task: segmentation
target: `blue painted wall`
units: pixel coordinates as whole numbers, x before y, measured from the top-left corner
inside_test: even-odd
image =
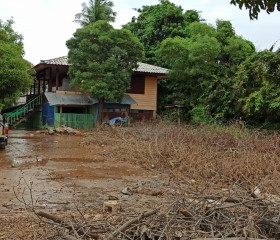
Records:
[[[55,118],[54,119],[55,108],[54,106],[50,106],[49,103],[47,103],[43,105],[42,114],[42,119],[43,125],[54,126]]]

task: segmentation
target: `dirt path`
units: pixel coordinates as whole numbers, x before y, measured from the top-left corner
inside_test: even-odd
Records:
[[[29,207],[33,204],[36,210],[43,210],[48,212],[75,211],[77,207],[80,209],[102,213],[103,203],[112,197],[118,200],[123,212],[130,214],[140,211],[147,210],[156,207],[158,202],[162,198],[160,190],[167,176],[154,174],[138,166],[132,165],[128,163],[118,161],[109,153],[112,146],[105,144],[92,144],[88,146],[82,143],[84,136],[56,135],[52,136],[37,132],[19,131],[10,131],[9,143],[5,150],[0,152],[0,219],[4,220],[0,224],[8,232],[0,234],[0,239],[20,239],[30,233],[31,222],[26,220],[30,214],[27,214],[25,207]],[[8,229],[13,229],[12,224],[19,221],[28,223],[20,234],[16,233],[11,235]],[[125,195],[121,191],[128,187],[136,189],[146,189],[144,194]],[[160,194],[152,194],[155,192]]]
[[[11,131],[10,134],[9,144],[5,150],[0,152],[0,166],[1,170],[0,185],[0,212],[15,211],[22,209],[24,206],[16,198],[14,191],[22,198],[21,194],[25,190],[26,201],[30,200],[30,193],[28,188],[31,187],[33,198],[37,207],[48,208],[53,209],[68,208],[73,198],[74,192],[76,197],[82,197],[84,205],[102,205],[103,201],[107,200],[109,195],[115,195],[119,198],[128,198],[120,191],[125,188],[145,185],[155,189],[159,188],[162,184],[163,179],[157,175],[153,176],[144,169],[127,163],[116,161],[112,156],[110,159],[110,146],[103,145],[85,146],[81,143],[83,136],[52,136],[34,132],[20,131]],[[129,197],[130,201],[134,197]]]

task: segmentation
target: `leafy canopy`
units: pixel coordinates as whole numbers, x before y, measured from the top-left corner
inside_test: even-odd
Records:
[[[91,96],[99,99],[99,103],[102,105],[105,100],[120,100],[130,86],[131,76],[133,69],[137,68],[137,62],[142,60],[143,51],[143,47],[139,41],[130,31],[123,29],[114,29],[110,24],[105,21],[98,21],[94,23],[77,30],[71,39],[66,42],[69,51],[68,56],[70,65],[69,69],[69,73],[72,83],[79,86],[83,92],[88,92]]]
[[[237,72],[236,79],[234,86],[236,96],[240,107],[240,111],[243,111],[247,118],[253,121],[260,122],[279,123],[280,113],[280,70],[280,51],[275,52],[266,50],[253,55],[244,62],[242,64]]]
[[[23,92],[28,91],[31,84],[32,84],[31,65],[30,63],[23,59],[24,53],[23,45],[22,40],[22,36],[14,31],[12,27],[13,23],[13,20],[9,20],[6,22],[0,21],[0,109],[4,107],[9,107],[12,103],[16,102],[18,98]]]
[[[133,16],[132,21],[125,25],[124,24],[124,28],[128,29],[134,33],[140,40],[144,46],[145,52],[145,61],[152,64],[159,65],[163,65],[156,56],[156,51],[159,49],[161,42],[169,37],[174,37],[178,36],[182,37],[186,37],[188,34],[187,26],[193,22],[200,21],[200,17],[198,12],[194,10],[191,10],[184,12],[182,8],[172,3],[168,0],[161,0],[159,4],[148,6],[143,6],[142,9],[138,9],[139,15],[137,18]]]
[[[234,97],[232,93],[233,77],[237,69],[239,64],[246,60],[247,57],[252,55],[255,51],[254,47],[252,43],[236,35],[229,21],[218,20],[216,28],[205,23],[197,22],[191,23],[188,27],[189,33],[189,37],[185,38],[180,37],[168,38],[163,41],[157,55],[170,69],[169,74],[170,81],[168,87],[172,95],[174,101],[179,102],[187,107],[190,113],[199,112],[206,112],[216,119],[224,119],[233,116],[236,112]],[[172,100],[169,96],[168,100]]]
[[[249,15],[252,20],[254,19],[258,19],[258,14],[259,14],[261,10],[267,10],[265,11],[269,14],[272,12],[274,12],[275,8],[279,11],[280,11],[280,4],[279,0],[231,0],[231,4],[238,5],[240,9],[242,9],[244,5],[246,9],[249,9]]]
[[[116,13],[112,9],[114,5],[112,1],[104,0],[89,0],[88,6],[85,2],[82,5],[82,12],[75,15],[75,19],[74,21],[78,23],[82,26],[84,26],[95,22],[99,20],[104,20],[109,22],[113,22],[115,21]]]

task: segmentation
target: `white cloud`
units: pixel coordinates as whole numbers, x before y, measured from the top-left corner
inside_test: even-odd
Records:
[[[79,24],[73,22],[75,14],[81,11],[81,4],[89,0],[28,0],[24,1],[20,0],[0,0],[1,3],[0,14],[2,20],[6,20],[13,16],[15,21],[14,29],[24,35],[25,58],[35,64],[39,63],[40,60],[53,58],[66,55],[68,50],[64,43],[72,36]],[[237,7],[230,5],[230,1],[218,0],[174,0],[175,5],[181,5],[184,10],[193,9],[202,11],[201,16],[206,19],[208,23],[214,24],[217,18],[231,21],[238,35],[242,35],[246,39],[253,41],[257,48],[261,50],[269,47],[280,38],[280,12],[276,12],[270,15],[263,13],[260,16],[258,21],[250,21],[247,11],[242,11]],[[115,4],[115,10],[118,14],[114,26],[118,27],[130,21],[132,17],[138,14],[131,8],[140,8],[144,5],[158,4],[159,0],[143,0],[139,1],[123,0],[113,0]]]

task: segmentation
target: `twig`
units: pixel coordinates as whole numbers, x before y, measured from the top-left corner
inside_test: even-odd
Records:
[[[142,214],[141,215],[130,220],[125,223],[117,229],[106,238],[104,239],[108,240],[112,240],[115,239],[116,236],[121,233],[125,230],[131,225],[140,221],[143,219],[153,215],[158,212],[159,209],[154,209],[156,210],[153,210],[149,212]]]

